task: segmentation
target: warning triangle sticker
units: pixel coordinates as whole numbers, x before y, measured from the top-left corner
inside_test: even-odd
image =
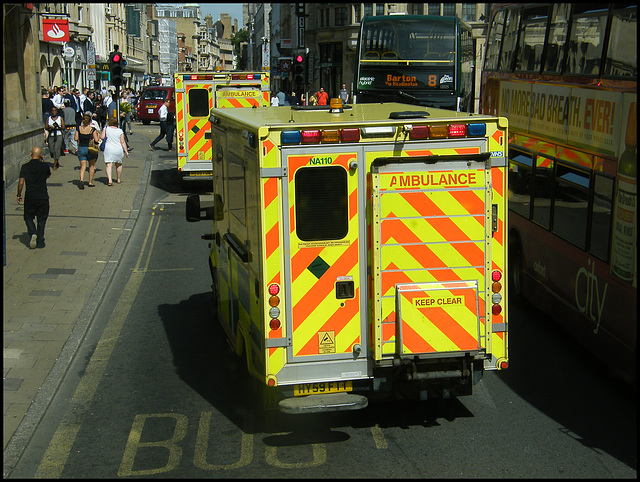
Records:
[[[323,337],[320,342],[320,344],[333,344],[334,342],[334,341],[329,333],[330,332],[325,332],[324,336]]]

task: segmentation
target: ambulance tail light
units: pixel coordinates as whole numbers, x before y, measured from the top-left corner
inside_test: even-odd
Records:
[[[272,318],[269,322],[269,326],[271,330],[276,330],[280,328],[281,324],[279,319],[280,313],[279,305],[280,303],[280,299],[277,295],[280,290],[280,286],[274,283],[268,286],[269,300],[269,306],[271,307],[269,311],[269,316]]]
[[[500,315],[502,312],[502,308],[501,303],[503,299],[500,293],[503,285],[499,282],[502,278],[502,272],[499,270],[495,270],[491,272],[492,286],[492,295],[491,300],[492,304],[491,311],[494,316]]]
[[[308,130],[304,131],[301,131],[301,140],[303,144],[319,143],[321,140],[321,134],[320,130]]]
[[[429,136],[429,127],[427,126],[412,126],[412,128],[409,134],[409,138],[412,139],[427,139]]]
[[[447,138],[448,134],[448,130],[447,125],[431,125],[429,131],[429,138],[434,139],[443,139]]]
[[[448,129],[449,137],[465,137],[467,133],[467,125],[465,124],[452,124],[448,126]]]
[[[340,134],[340,130],[336,129],[326,129],[321,131],[321,139],[323,143],[328,142],[339,142],[341,137]]]
[[[341,138],[343,142],[358,142],[360,139],[360,129],[356,128],[347,128],[341,130]]]

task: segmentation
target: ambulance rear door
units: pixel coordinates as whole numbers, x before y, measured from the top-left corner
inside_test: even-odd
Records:
[[[485,328],[486,280],[490,270],[491,228],[491,182],[489,154],[480,152],[480,146],[462,149],[444,148],[438,151],[452,154],[420,156],[420,150],[409,154],[414,157],[386,157],[390,153],[384,153],[372,161],[372,260],[374,303],[374,359],[379,360],[387,358],[436,358],[464,356],[468,354],[481,356],[486,344]],[[474,152],[478,154],[459,156],[459,152]]]
[[[356,146],[335,147],[308,146],[283,149],[284,184],[283,211],[290,214],[284,218],[284,279],[291,281],[285,284],[287,333],[291,335],[287,348],[287,362],[278,375],[278,384],[362,379],[368,377],[367,278],[365,179],[365,170],[362,163],[363,148]]]
[[[177,92],[177,96],[183,96],[184,109],[179,109],[176,115],[178,155],[178,170],[182,171],[184,179],[212,179],[212,155],[211,126],[209,120],[210,111],[213,107],[213,85],[211,80],[184,80],[184,92]]]

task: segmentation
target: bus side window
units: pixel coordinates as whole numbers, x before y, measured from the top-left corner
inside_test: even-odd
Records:
[[[602,52],[607,21],[608,10],[605,5],[595,4],[575,4],[572,21],[567,63],[565,73],[573,74],[598,75],[602,59]]]
[[[570,4],[561,3],[553,5],[551,20],[548,36],[547,48],[543,72],[560,73],[563,65],[566,45],[566,39],[568,31],[568,21],[570,10]]]
[[[549,5],[543,7],[529,8],[525,9],[520,29],[519,43],[515,69],[517,71],[532,71],[539,72],[541,68],[541,62],[548,17],[548,13]]]
[[[590,236],[590,245],[589,252],[607,263],[609,255],[609,243],[611,231],[614,182],[614,178],[610,176],[596,171],[594,174],[594,181],[592,213]]]
[[[635,38],[637,30],[637,6],[631,5],[613,12],[611,24],[611,30],[604,72],[604,76],[615,77],[637,77],[637,48],[629,48],[629,40]]]
[[[521,14],[520,10],[515,8],[508,10],[505,26],[504,37],[502,49],[500,56],[499,67],[499,71],[511,71],[513,67],[513,62],[516,51],[519,26]]]
[[[494,16],[487,40],[487,44],[485,58],[484,70],[496,70],[498,66],[498,62],[502,40],[502,36],[504,25],[505,10],[500,10]]]
[[[539,154],[536,158],[534,177],[533,198],[533,221],[548,229],[550,228],[551,214],[551,207],[553,188],[553,175],[554,159]]]
[[[586,248],[590,177],[588,173],[577,167],[558,162],[556,166],[556,173],[555,177],[552,231],[556,234],[584,250]]]
[[[530,218],[530,211],[532,187],[532,160],[533,158],[531,154],[521,152],[510,148],[509,151],[509,208],[528,219]]]

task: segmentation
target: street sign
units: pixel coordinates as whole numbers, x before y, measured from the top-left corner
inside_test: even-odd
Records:
[[[87,71],[87,80],[91,81],[95,81],[96,79],[96,70],[93,68],[88,68]]]
[[[292,60],[294,60],[290,57],[283,58],[282,56],[279,60],[278,69],[282,72],[288,72],[291,70],[292,64]]]
[[[96,61],[95,54],[95,47],[93,42],[87,42],[87,66],[95,68]]]

